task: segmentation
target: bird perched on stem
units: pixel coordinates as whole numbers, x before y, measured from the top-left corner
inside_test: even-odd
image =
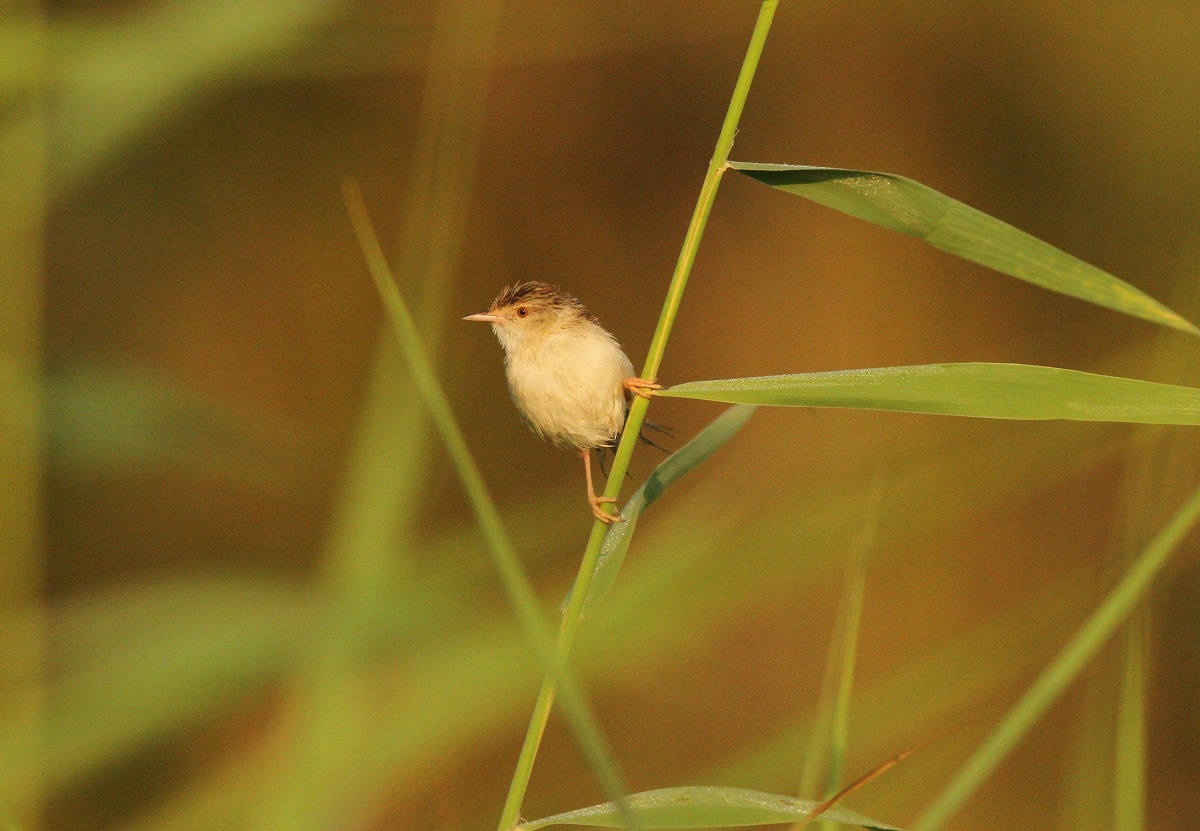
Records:
[[[623,429],[630,393],[649,398],[661,385],[635,376],[633,366],[616,340],[578,300],[555,286],[533,280],[504,289],[487,311],[466,316],[463,320],[489,322],[504,350],[507,381],[514,403],[533,431],[558,446],[576,448],[584,461],[588,501],[596,518],[608,524],[618,519],[602,507],[617,500],[595,494],[591,470],[591,450],[611,447]]]

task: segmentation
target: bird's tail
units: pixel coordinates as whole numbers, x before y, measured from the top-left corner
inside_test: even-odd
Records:
[[[674,438],[674,433],[672,428],[654,423],[648,420],[644,420],[642,430],[639,435],[639,440],[643,443],[653,447],[665,453],[671,452],[657,443],[647,435],[647,430]],[[623,435],[623,431],[615,436],[610,443],[596,448],[599,457],[600,467],[604,477],[608,477],[606,454],[610,452],[615,456],[615,450]]]
[[[644,443],[651,446],[665,453],[669,452],[667,449],[659,445],[646,435],[645,429],[648,429],[652,431],[666,436],[670,438],[674,438],[674,433],[672,428],[654,423],[648,420],[644,420],[643,425],[643,429],[638,438]]]

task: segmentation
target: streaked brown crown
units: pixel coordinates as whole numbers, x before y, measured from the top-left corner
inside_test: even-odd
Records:
[[[492,304],[490,311],[495,314],[506,308],[524,305],[541,310],[572,310],[588,321],[598,324],[598,320],[574,297],[558,287],[539,281],[530,281],[522,283],[518,283],[504,289]]]

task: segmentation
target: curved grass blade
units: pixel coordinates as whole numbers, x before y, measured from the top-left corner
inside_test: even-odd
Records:
[[[999,725],[959,770],[953,779],[913,825],[914,831],[936,831],[965,803],[1073,681],[1135,608],[1185,537],[1191,533],[1200,516],[1200,488],[1197,488],[1171,519],[1138,555],[1126,573],[1006,715]]]
[[[838,168],[729,162],[729,167],[758,181],[881,226],[922,239],[934,247],[1033,284],[1198,336],[1200,331],[1195,325],[1133,286],[1013,226],[908,178],[891,174]]]
[[[791,822],[807,818],[820,803],[793,797],[737,788],[687,786],[647,791],[628,797],[628,807],[643,829],[670,829],[715,828]],[[620,813],[615,803],[605,803],[521,824],[520,831],[530,831],[554,825],[574,825],[613,828],[624,827]],[[883,831],[900,831],[893,826],[878,822],[848,810],[834,807],[821,814],[821,819]]]
[[[947,363],[692,382],[677,385],[655,393],[662,396],[765,405],[870,409],[1002,419],[1039,420],[1063,419],[1085,421],[1193,425],[1200,424],[1200,389],[1044,366],[1001,363]]]
[[[414,380],[463,485],[519,625],[562,694],[564,712],[588,762],[608,794],[619,799],[627,792],[610,748],[584,692],[545,629],[536,593],[523,567],[442,388],[413,319],[384,256],[357,183],[345,179],[343,193],[352,224],[368,266]]]
[[[707,459],[739,431],[757,408],[751,405],[737,405],[725,411],[682,447],[658,465],[650,476],[629,499],[620,513],[621,521],[611,524],[602,545],[585,600],[583,613],[585,617],[598,607],[614,583],[630,544],[640,513],[651,504],[673,483]],[[569,594],[564,601],[564,609],[570,598]]]

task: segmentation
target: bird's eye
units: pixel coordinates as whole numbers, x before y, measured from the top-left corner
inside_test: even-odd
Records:
[[[517,310],[517,315],[520,317],[526,317],[528,313],[527,307],[519,307]]]

